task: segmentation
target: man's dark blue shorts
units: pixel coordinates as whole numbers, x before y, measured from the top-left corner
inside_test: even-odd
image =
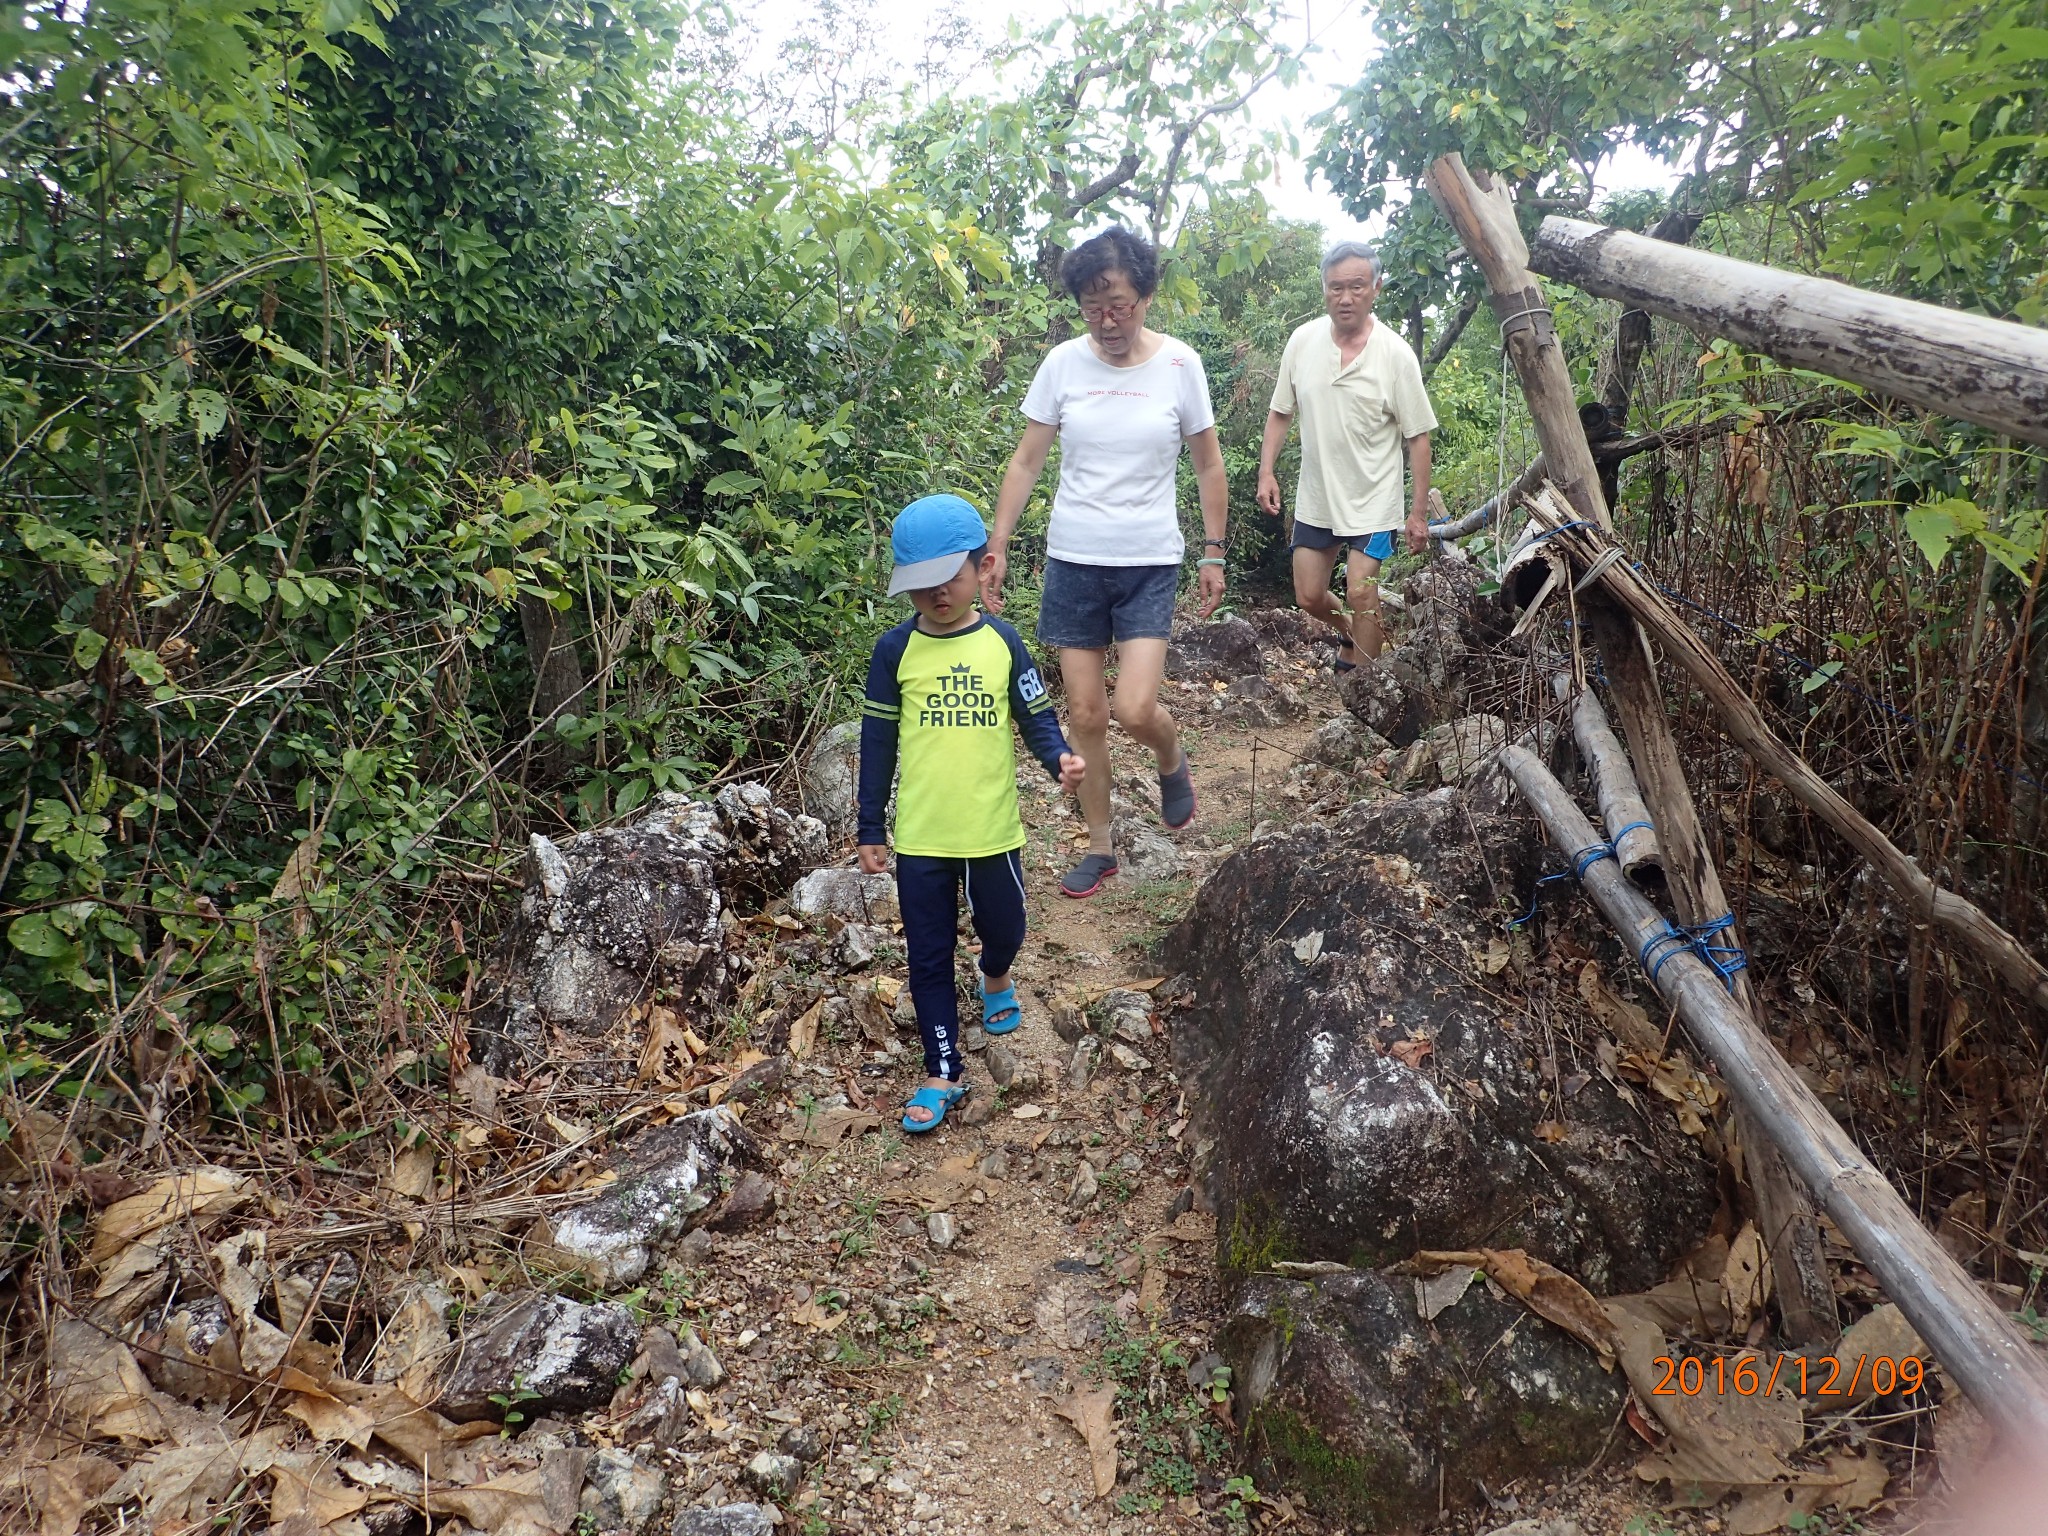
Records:
[[[1045,566],[1036,636],[1044,646],[1101,650],[1113,643],[1152,638],[1170,639],[1179,570],[1177,565],[1096,566],[1049,558]]]
[[[1323,551],[1345,544],[1367,558],[1383,562],[1393,555],[1395,547],[1395,532],[1391,530],[1351,537],[1337,535],[1330,529],[1306,523],[1296,519],[1289,548]]]

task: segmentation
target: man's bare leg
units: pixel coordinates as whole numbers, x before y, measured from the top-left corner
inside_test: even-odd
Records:
[[[1337,631],[1341,641],[1340,659],[1355,663],[1357,657],[1350,653],[1354,647],[1352,623],[1331,588],[1331,579],[1336,565],[1337,549],[1333,546],[1325,550],[1295,548],[1292,552],[1292,571],[1297,604],[1308,615]]]
[[[1349,552],[1347,567],[1347,598],[1352,617],[1351,632],[1360,653],[1367,658],[1376,658],[1385,650],[1388,639],[1383,621],[1379,595],[1378,575],[1383,563],[1363,553],[1354,546]]]

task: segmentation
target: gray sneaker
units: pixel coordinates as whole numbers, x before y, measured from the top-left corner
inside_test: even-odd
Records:
[[[1119,872],[1119,863],[1113,855],[1090,853],[1084,855],[1080,861],[1061,878],[1060,885],[1061,894],[1078,899],[1092,896],[1100,890],[1104,881]]]
[[[1172,773],[1161,775],[1159,779],[1161,794],[1161,820],[1169,829],[1178,830],[1187,827],[1195,818],[1197,803],[1189,763],[1184,753],[1182,765]]]

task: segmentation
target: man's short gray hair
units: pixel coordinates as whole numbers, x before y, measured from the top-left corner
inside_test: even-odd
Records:
[[[1374,249],[1363,242],[1348,240],[1338,242],[1331,246],[1321,259],[1321,273],[1326,279],[1333,266],[1350,259],[1363,259],[1370,265],[1375,283],[1381,279],[1383,272],[1381,260]]]

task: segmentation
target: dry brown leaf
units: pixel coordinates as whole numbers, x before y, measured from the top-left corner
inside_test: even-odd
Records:
[[[1581,970],[1578,983],[1579,993],[1596,1019],[1611,1031],[1629,1050],[1655,1058],[1661,1056],[1663,1049],[1663,1035],[1651,1022],[1641,1007],[1608,989],[1601,978],[1598,964],[1589,960]]]
[[[236,1208],[249,1197],[244,1176],[220,1167],[201,1167],[159,1180],[144,1192],[110,1204],[96,1217],[89,1254],[94,1265],[104,1264],[128,1245],[180,1220],[214,1218]]]
[[[399,1150],[394,1156],[392,1171],[386,1182],[391,1192],[404,1198],[423,1202],[431,1196],[434,1187],[435,1155],[432,1148],[423,1144]]]
[[[420,1469],[446,1475],[447,1460],[457,1446],[484,1435],[498,1433],[498,1426],[487,1420],[457,1425],[422,1405],[394,1385],[360,1383],[338,1380],[329,1383],[329,1391],[342,1402],[362,1409],[370,1416],[372,1435]]]
[[[370,1413],[360,1405],[347,1403],[322,1393],[295,1393],[281,1404],[282,1411],[304,1423],[317,1441],[347,1443],[359,1451],[366,1450],[372,1434],[373,1422]]]
[[[1420,1070],[1422,1064],[1433,1052],[1434,1048],[1432,1040],[1418,1037],[1397,1041],[1388,1047],[1388,1053],[1403,1064],[1413,1070]]]
[[[1052,1282],[1033,1303],[1033,1320],[1056,1347],[1071,1351],[1084,1349],[1101,1333],[1102,1325],[1097,1312],[1098,1302],[1086,1286],[1070,1279],[1061,1278]]]
[[[343,1485],[324,1457],[306,1452],[278,1453],[271,1465],[273,1484],[269,1515],[274,1528],[294,1519],[313,1532],[324,1531],[359,1512],[369,1501],[368,1491]]]
[[[67,1318],[55,1323],[49,1350],[49,1384],[57,1417],[77,1430],[82,1439],[110,1438],[151,1445],[170,1435],[173,1404],[150,1385],[129,1347],[84,1320]]]
[[[902,979],[891,976],[876,977],[873,983],[874,996],[886,1007],[893,1009],[897,1003],[905,985]]]
[[[1722,1294],[1730,1316],[1730,1332],[1736,1335],[1745,1334],[1751,1318],[1761,1311],[1769,1298],[1771,1287],[1767,1253],[1756,1225],[1746,1222],[1732,1241],[1722,1279]]]
[[[1417,1312],[1425,1322],[1430,1322],[1461,1299],[1480,1270],[1475,1265],[1451,1265],[1435,1277],[1416,1277]]]
[[[448,1297],[437,1288],[417,1284],[407,1292],[377,1340],[371,1359],[370,1381],[380,1384],[398,1383],[416,1401],[430,1401],[433,1395],[430,1383],[434,1372],[453,1346],[445,1319]]]
[[[1105,1385],[1086,1392],[1077,1392],[1055,1406],[1055,1412],[1070,1422],[1087,1442],[1096,1497],[1107,1497],[1114,1489],[1118,1470],[1117,1429],[1114,1418],[1116,1391],[1113,1385]]]
[[[554,1521],[550,1513],[541,1470],[537,1468],[496,1478],[466,1487],[446,1488],[430,1485],[425,1496],[429,1514],[456,1516],[470,1525],[493,1536],[558,1536],[567,1527]]]
[[[1611,1369],[1615,1361],[1616,1345],[1615,1330],[1606,1310],[1575,1278],[1520,1249],[1459,1251],[1422,1251],[1413,1261],[1418,1268],[1433,1270],[1472,1264],[1533,1311],[1593,1349],[1604,1368]]]
[[[822,996],[792,1023],[789,1034],[788,1047],[791,1056],[798,1059],[806,1057],[814,1047],[824,1007],[824,1000]]]
[[[293,1432],[289,1426],[272,1426],[242,1439],[231,1439],[213,1425],[214,1438],[161,1447],[131,1465],[101,1497],[101,1504],[111,1507],[139,1500],[142,1529],[160,1531],[207,1528],[223,1502],[235,1495],[246,1481],[261,1476],[272,1464],[283,1441]]]
[[[8,1110],[6,1118],[11,1122],[11,1133],[0,1141],[0,1184],[23,1182],[44,1177],[56,1163],[67,1163],[76,1166],[79,1160],[79,1148],[75,1137],[66,1136],[63,1119],[37,1108],[17,1105]]]
[[[647,1032],[636,1075],[636,1087],[651,1084],[679,1085],[687,1080],[699,1051],[692,1051],[691,1043],[695,1038],[675,1011],[658,1005],[650,1011]]]
[[[1713,1503],[1731,1491],[1807,1481],[1783,1459],[1804,1443],[1804,1422],[1797,1401],[1782,1389],[1776,1396],[1689,1394],[1660,1390],[1666,1370],[1656,1362],[1671,1355],[1662,1328],[1629,1297],[1610,1300],[1604,1307],[1615,1328],[1618,1359],[1637,1399],[1656,1415],[1670,1438],[1637,1464],[1636,1474],[1645,1481],[1669,1480],[1675,1501],[1695,1507]]]
[[[1855,1361],[1887,1358],[1896,1364],[1910,1358],[1930,1359],[1930,1351],[1894,1303],[1887,1302],[1872,1310],[1847,1330],[1830,1354],[1846,1366]],[[1825,1402],[1831,1412],[1863,1403],[1876,1395],[1872,1369],[1856,1372],[1853,1367],[1837,1374],[1837,1380],[1829,1383],[1827,1371],[1809,1373],[1809,1397]],[[1818,1388],[1824,1385],[1836,1386],[1837,1391],[1822,1398]],[[1853,1385],[1853,1395],[1842,1395]]]
[[[800,1113],[785,1124],[780,1133],[783,1139],[811,1146],[830,1149],[837,1146],[850,1136],[860,1135],[879,1128],[881,1123],[879,1115],[850,1108],[821,1109],[808,1117]]]
[[[1569,1134],[1567,1127],[1561,1122],[1554,1120],[1545,1120],[1537,1123],[1534,1129],[1535,1136],[1541,1141],[1554,1144],[1566,1140]]]
[[[1142,1269],[1138,1294],[1138,1303],[1140,1310],[1147,1314],[1156,1314],[1164,1304],[1166,1289],[1166,1272],[1162,1265],[1146,1262]]]
[[[120,1477],[120,1469],[105,1458],[90,1454],[61,1457],[28,1469],[23,1477],[23,1485],[39,1516],[37,1536],[74,1536],[84,1512]]]
[[[1213,1241],[1217,1235],[1216,1216],[1189,1210],[1180,1213],[1168,1227],[1152,1235],[1182,1242],[1196,1243]]]
[[[791,1321],[827,1334],[835,1331],[846,1321],[848,1314],[844,1311],[834,1313],[826,1309],[813,1296],[790,1313]]]
[[[912,1180],[907,1191],[908,1196],[926,1209],[947,1210],[969,1201],[976,1189],[993,1196],[999,1186],[980,1174],[977,1159],[971,1155],[959,1155],[942,1160],[939,1165]]]

